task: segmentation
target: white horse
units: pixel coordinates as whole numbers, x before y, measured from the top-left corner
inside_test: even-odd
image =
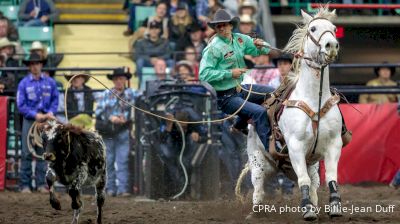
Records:
[[[288,146],[290,162],[297,177],[302,196],[301,203],[304,220],[315,220],[317,216],[315,208],[318,204],[317,188],[320,182],[318,170],[320,160],[325,160],[326,178],[330,192],[330,217],[341,216],[341,199],[337,187],[337,168],[342,146],[341,132],[342,122],[341,114],[337,105],[338,99],[333,97],[330,90],[328,64],[334,61],[338,53],[339,45],[335,35],[336,28],[330,21],[336,17],[335,10],[330,12],[327,7],[321,7],[314,17],[302,11],[304,25],[297,27],[284,50],[293,53],[302,53],[304,57],[296,58],[293,63],[293,74],[298,83],[288,100],[294,104],[287,104],[278,122],[279,127]],[[251,170],[251,179],[254,187],[253,200],[253,207],[262,204],[264,197],[264,183],[265,177],[269,176],[276,170],[275,162],[269,154],[264,152],[264,148],[252,126],[249,133],[247,149],[249,161],[247,168]],[[300,101],[317,114],[319,105],[319,96],[321,75],[324,76],[322,86],[322,95],[321,102],[323,106],[327,101],[332,101],[329,109],[321,114],[318,128],[316,128],[318,115],[307,113],[302,109],[298,107]],[[317,129],[319,139],[315,142]],[[322,74],[320,69],[326,66]],[[237,181],[239,187],[242,178]],[[246,167],[242,173],[246,172]]]

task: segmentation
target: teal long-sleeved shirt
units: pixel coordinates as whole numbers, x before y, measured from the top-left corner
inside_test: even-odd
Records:
[[[245,68],[244,56],[247,55],[258,56],[262,54],[268,54],[271,50],[265,47],[258,49],[254,44],[252,38],[246,35],[238,33],[232,33],[232,41],[226,38],[216,35],[203,51],[199,70],[200,76],[200,80],[208,82],[217,91],[222,91],[230,89],[234,87],[243,80],[243,75],[238,79],[233,79],[231,70],[235,68]]]

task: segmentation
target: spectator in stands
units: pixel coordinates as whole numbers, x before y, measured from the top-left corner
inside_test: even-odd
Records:
[[[200,57],[201,53],[196,53],[196,49],[195,48],[191,46],[187,46],[185,49],[184,58],[183,60],[188,61],[190,62],[192,66],[192,70],[194,75],[194,78],[197,79],[199,78],[199,60],[198,58]]]
[[[15,80],[15,76],[12,72],[8,71],[0,71],[0,94],[3,95],[2,93],[5,91],[10,91],[15,90],[16,83]],[[6,67],[5,65],[5,61],[6,57],[4,55],[0,55],[0,68],[2,68]],[[15,93],[10,93],[6,95],[15,96]]]
[[[254,0],[244,0],[239,6],[238,10],[238,14],[241,15],[248,15],[253,19],[255,19],[257,13],[258,3]]]
[[[147,67],[153,67],[155,62],[159,59],[162,59],[166,61],[168,66],[172,67],[173,62],[170,58],[171,51],[170,50],[169,41],[165,39],[160,37],[161,28],[160,24],[153,20],[150,24],[148,37],[140,40],[135,43],[135,50],[133,55],[133,59],[136,63],[136,73],[139,79],[139,87],[142,80],[142,68],[146,66]]]
[[[72,80],[67,97],[68,118],[69,118],[71,123],[73,123],[75,118],[75,120],[86,121],[82,123],[85,124],[85,128],[90,127],[92,122],[92,114],[94,102],[94,97],[92,93],[91,88],[86,85],[86,83],[91,77],[87,76],[88,72],[84,71],[76,71],[69,74],[65,74],[64,77],[69,81],[74,75],[78,75]],[[83,91],[81,92],[73,92],[75,91]]]
[[[184,61],[184,60],[178,62],[175,68],[175,72],[174,77],[175,78],[182,81],[187,82],[193,81],[195,77],[193,72],[191,63],[188,61]]]
[[[156,1],[154,0],[125,0],[123,6],[123,10],[126,11],[129,16],[127,30],[123,32],[124,37],[125,36],[129,36],[133,34],[134,32],[135,31],[131,29],[134,28],[135,20],[136,7],[137,5],[150,6],[154,5]]]
[[[19,67],[19,64],[17,60],[15,58],[14,60],[15,50],[16,43],[11,42],[8,40],[9,39],[5,37],[0,39],[0,54],[4,56],[6,61],[5,63],[6,67]]]
[[[23,116],[22,139],[22,145],[20,175],[20,187],[22,193],[31,193],[32,161],[32,156],[28,149],[27,140],[28,132],[30,128],[35,121],[41,122],[49,119],[53,119],[57,111],[58,99],[59,94],[54,80],[45,76],[41,71],[44,61],[38,54],[31,54],[28,60],[24,60],[23,63],[29,66],[29,72],[25,78],[18,84],[17,101],[17,105],[18,109]],[[35,183],[39,192],[47,192],[45,178],[45,174],[47,167],[45,160],[36,160],[36,166]],[[36,149],[39,155],[43,153],[43,149],[41,147]]]
[[[168,39],[169,35],[168,25],[169,19],[168,15],[167,14],[167,3],[165,2],[158,2],[156,6],[156,14],[145,19],[140,27],[135,31],[133,36],[130,38],[129,43],[130,48],[133,48],[135,43],[139,40],[144,38],[149,34],[150,24],[154,22],[158,23],[158,25],[162,28],[160,34],[162,38],[167,39]],[[132,52],[135,49],[131,49]]]
[[[155,62],[154,67],[154,69],[157,80],[164,80],[166,79],[168,74],[167,73],[167,65],[164,59],[159,59]]]
[[[107,182],[106,191],[108,195],[113,196],[118,195],[125,196],[129,196],[129,178],[128,161],[130,149],[129,144],[129,128],[131,124],[132,115],[130,106],[118,99],[116,95],[122,98],[131,104],[133,104],[138,94],[138,92],[126,87],[126,83],[132,76],[127,68],[122,69],[117,69],[111,74],[107,75],[108,79],[112,80],[114,87],[110,90],[105,90],[98,103],[96,110],[96,128],[103,137],[107,150]],[[117,166],[117,170],[115,170],[115,162]],[[116,180],[118,180],[118,186],[116,186]]]
[[[219,0],[197,0],[196,5],[196,11],[197,19],[204,25],[206,25],[214,16],[217,10],[223,8],[223,5],[221,1]]]
[[[273,59],[273,62],[274,64],[277,68],[279,72],[279,76],[278,76],[271,80],[270,81],[269,85],[273,87],[274,88],[278,88],[278,87],[285,78],[286,77],[288,76],[292,68],[293,55],[286,53],[282,53],[277,57]]]
[[[49,54],[47,50],[47,47],[44,45],[39,41],[36,41],[32,42],[30,50],[29,50],[31,54],[35,53],[39,55],[44,59],[46,60],[44,66],[44,68],[52,68],[56,67],[60,64],[63,59],[63,55],[61,54]],[[53,70],[51,71],[45,71],[49,76],[54,77],[55,73],[55,71]]]
[[[16,42],[14,41],[18,41],[19,37],[17,29],[14,25],[14,24],[10,22],[10,21],[7,17],[1,16],[0,17],[0,38],[2,38],[6,37],[11,41]]]
[[[170,43],[176,44],[181,37],[186,36],[187,38],[187,28],[193,24],[194,23],[194,19],[192,17],[189,13],[188,5],[184,2],[180,2],[177,7],[176,12],[171,18],[168,25],[169,31],[170,32],[169,37]]]
[[[369,81],[366,85],[369,86],[397,86],[397,83],[391,79],[395,73],[395,68],[394,66],[390,66],[389,67],[388,62],[383,62],[382,65],[378,66],[379,67],[374,68],[375,75],[379,77],[376,78]],[[377,103],[375,104],[392,103],[397,102],[397,96],[394,94],[362,94],[359,98],[359,103]]]
[[[57,17],[58,13],[52,0],[25,0],[20,4],[19,13],[19,21],[20,19],[22,25],[25,26],[48,26],[51,20],[53,20]]]
[[[189,35],[182,36],[178,42],[176,47],[176,51],[184,51],[186,47],[191,46],[195,48],[195,56],[197,56],[197,60],[200,61],[201,53],[207,44],[204,40],[203,36],[205,29],[196,22],[195,22],[188,27],[187,28],[187,33],[189,33]],[[178,57],[177,56],[178,60],[180,60],[184,57]]]
[[[279,75],[280,77],[279,70],[276,68],[255,68],[250,71],[249,76],[250,76],[255,80],[257,84],[269,85],[275,89],[280,85],[276,86],[272,81],[278,79],[279,81]],[[269,57],[268,55],[261,55],[253,58],[256,66],[273,66],[270,62]]]

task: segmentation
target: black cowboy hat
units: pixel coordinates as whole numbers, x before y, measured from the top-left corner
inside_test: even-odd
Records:
[[[219,23],[230,23],[232,24],[234,29],[235,29],[240,21],[240,18],[235,16],[232,16],[229,12],[224,9],[218,9],[214,16],[213,20],[208,22],[207,24],[212,28],[215,29],[215,26]]]
[[[279,60],[280,61],[287,61],[292,62],[293,60],[293,55],[288,53],[285,53],[281,54],[277,57],[272,59],[273,62],[276,67],[277,65]]]
[[[116,69],[113,71],[113,74],[107,74],[107,78],[110,80],[113,80],[114,77],[124,76],[129,80],[132,76],[133,75],[129,72],[129,68],[127,67],[124,67]]]
[[[69,81],[73,76],[77,75],[79,75],[74,78],[81,76],[79,77],[83,77],[85,80],[85,84],[90,78],[90,76],[86,75],[81,75],[84,74],[90,74],[90,72],[88,71],[74,71],[69,74],[64,74],[65,79],[67,79]]]
[[[390,69],[391,73],[391,77],[392,76],[395,74],[396,70],[395,66],[390,66],[388,62],[387,61],[383,61],[381,65],[374,68],[375,75],[378,76],[379,76],[379,73],[378,73],[381,68],[386,68]]]
[[[21,61],[27,66],[31,65],[30,64],[30,63],[37,62],[44,64],[46,63],[46,59],[44,59],[39,55],[35,53],[32,54],[31,53],[28,59]]]

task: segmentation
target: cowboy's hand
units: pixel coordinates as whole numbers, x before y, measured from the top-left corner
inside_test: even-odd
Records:
[[[46,119],[46,115],[41,113],[37,113],[35,116],[35,120],[38,122],[41,122],[45,120]]]
[[[109,120],[113,123],[117,123],[119,121],[119,117],[117,116],[111,115],[113,116],[110,116]]]
[[[198,142],[200,139],[200,137],[199,133],[196,132],[192,132],[191,137],[194,142]]]
[[[32,10],[29,15],[31,16],[29,17],[35,18],[36,16],[36,11],[34,10]]]
[[[0,93],[4,93],[3,92],[5,88],[5,85],[4,84],[0,84]]]
[[[45,114],[45,119],[48,120],[46,119],[51,119],[55,120],[56,119],[52,112],[49,112]]]
[[[261,48],[266,46],[265,42],[262,40],[257,38],[253,40],[254,45],[259,49],[261,49]]]
[[[238,79],[241,75],[247,71],[247,69],[243,68],[236,68],[231,70],[232,72],[232,76],[234,79]]]

